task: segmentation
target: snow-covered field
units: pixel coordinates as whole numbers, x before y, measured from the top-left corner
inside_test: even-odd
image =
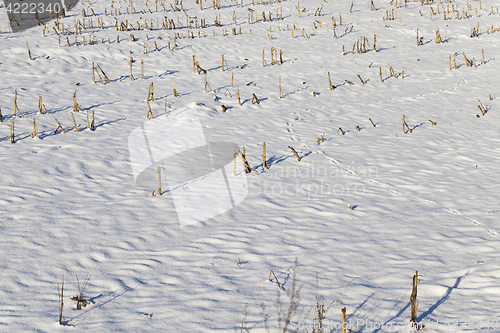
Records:
[[[182,332],[240,332],[246,307],[246,327],[252,332],[278,332],[277,295],[286,315],[296,259],[300,302],[286,331],[313,331],[315,295],[324,295],[324,305],[332,304],[324,321],[325,332],[340,325],[341,308],[346,307],[348,326],[353,332],[404,332],[416,330],[409,326],[412,277],[418,270],[418,320],[427,332],[500,331],[500,185],[497,177],[500,160],[500,63],[500,17],[496,0],[442,3],[374,1],[375,11],[368,1],[312,0],[304,1],[222,1],[218,10],[210,1],[167,3],[102,1],[81,2],[61,20],[48,22],[44,37],[42,26],[10,34],[4,6],[0,11],[0,106],[3,117],[0,132],[0,331],[5,332]],[[231,159],[226,177],[238,177],[242,202],[216,216],[183,226],[165,170],[162,174],[162,196],[151,196],[156,187],[156,172],[151,173],[151,188],[140,187],[135,180],[129,152],[131,132],[163,119],[167,149],[190,150],[190,137],[200,125],[207,142],[230,142],[245,148],[249,165],[258,172],[232,174]],[[201,178],[177,189],[189,200],[187,211],[200,218],[228,193],[211,186],[196,190]],[[196,109],[200,118],[181,130],[174,125],[176,112],[185,106]],[[77,274],[81,283],[87,273],[91,275],[84,295],[92,303],[80,311],[69,297],[78,295]],[[112,82],[92,83],[92,62],[100,66]],[[64,273],[63,325],[58,325],[58,286]],[[196,168],[196,154],[180,156],[186,177]],[[367,37],[366,53],[351,52],[359,37]],[[187,27],[186,17],[206,20],[204,28]],[[80,132],[75,132],[72,115],[74,91],[82,112],[73,113]],[[154,120],[148,120],[148,88],[153,83],[155,101],[149,101]],[[87,111],[95,113],[95,131],[87,130]],[[74,22],[86,22],[75,47],[75,34]],[[115,21],[131,24],[134,30],[116,32]],[[262,167],[262,142],[266,143],[269,170]],[[161,29],[164,18],[174,21],[176,30]],[[9,142],[10,121],[15,122],[15,145]],[[39,95],[50,114],[38,114]],[[14,95],[17,88],[17,104],[24,117],[14,115]],[[193,55],[206,74],[193,72]],[[40,138],[31,138],[34,118]],[[67,134],[55,133],[58,119]],[[402,114],[412,132],[403,132]],[[479,27],[479,36],[471,38],[471,29]],[[130,79],[130,52],[135,80]],[[302,159],[300,163],[288,146],[293,147]],[[445,42],[436,43],[436,29]],[[423,44],[417,47],[417,28]],[[335,89],[329,90],[328,72]],[[478,107],[481,103],[486,109],[484,117]],[[144,64],[144,80],[141,76],[141,60]],[[261,104],[251,102],[254,93]],[[464,53],[473,66],[465,65]],[[395,20],[385,19],[388,10]]]

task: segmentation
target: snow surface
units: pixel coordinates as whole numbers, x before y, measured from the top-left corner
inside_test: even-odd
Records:
[[[157,20],[178,18],[185,28],[173,30],[116,31],[110,2],[90,2],[91,7],[104,22],[104,29],[85,29],[83,36],[95,35],[96,45],[74,46],[74,34],[59,44],[51,21],[44,38],[41,27],[9,35],[5,8],[0,9],[0,102],[4,122],[0,123],[0,332],[145,332],[240,332],[246,304],[246,326],[253,332],[266,332],[260,304],[265,303],[270,331],[277,331],[278,321],[275,304],[278,286],[269,274],[272,268],[282,286],[280,301],[286,309],[296,257],[301,300],[293,325],[311,331],[316,293],[325,295],[325,305],[334,301],[327,315],[328,325],[340,325],[340,309],[345,306],[353,332],[409,332],[411,280],[416,270],[420,273],[418,319],[428,332],[500,331],[500,189],[498,179],[500,148],[499,130],[500,44],[500,21],[495,0],[471,1],[466,20],[467,1],[426,5],[375,0],[376,11],[371,11],[369,2],[347,1],[265,1],[222,2],[222,10],[214,10],[210,1],[200,5],[186,0],[182,5],[190,17],[206,18],[206,29],[187,29],[184,11],[173,12],[168,0],[164,8],[144,1],[132,1],[138,14],[126,14],[126,3],[122,3],[118,21]],[[168,113],[195,103],[207,142],[232,142],[245,147],[248,162],[258,173],[247,174],[248,196],[234,208],[199,223],[182,226],[165,179],[162,197],[150,195],[156,187],[144,188],[136,184],[129,154],[129,134],[148,120],[147,92],[151,81],[154,85],[154,101],[149,101],[155,119],[165,118],[165,99]],[[75,274],[82,280],[86,273],[92,274],[85,294],[92,304],[80,311],[69,297],[78,294]],[[82,1],[60,21],[70,32],[88,5]],[[377,34],[377,52],[351,53],[353,43],[362,35],[372,43]],[[64,319],[69,325],[59,325],[57,286],[65,276]],[[112,82],[92,83],[91,62],[98,63]],[[75,132],[71,115],[74,89],[83,112],[74,113],[80,132]],[[204,75],[193,73],[192,55],[207,72],[208,89],[205,93]],[[443,8],[459,7],[460,19],[443,20]],[[86,111],[94,110],[96,131],[86,130]],[[208,189],[192,196],[213,200],[222,192]],[[271,48],[283,51],[283,63],[271,65]],[[14,90],[18,92],[18,106],[26,118],[14,117]],[[268,170],[262,167],[262,142],[267,144]],[[10,120],[15,122],[15,144],[8,143]],[[49,114],[38,114],[38,96],[42,96]],[[457,69],[450,70],[449,56],[457,52]],[[39,139],[30,138],[34,118],[39,129]],[[134,80],[129,79],[130,51],[134,59]],[[259,18],[258,24],[246,22],[251,9]],[[54,134],[56,117],[67,132]],[[384,21],[385,12],[394,9],[396,20]],[[413,133],[402,132],[403,113]],[[479,25],[481,36],[470,39],[471,29]],[[272,12],[272,22],[261,22],[263,12]],[[478,98],[488,109],[484,117],[478,110]],[[437,28],[447,42],[435,44]],[[477,64],[467,68],[462,52]],[[140,60],[144,60],[145,79],[140,79]],[[294,147],[302,158],[299,163],[288,146]],[[186,149],[187,142],[179,138],[178,151]],[[417,28],[425,44],[416,46]],[[215,17],[220,15],[223,27],[214,27]],[[221,71],[222,54],[230,69]],[[276,21],[276,10],[282,10],[284,20]],[[341,14],[342,26],[332,28],[332,16],[338,25]],[[336,89],[329,91],[328,72]],[[198,213],[208,208],[200,200]],[[254,92],[261,104],[250,102]],[[28,58],[26,41],[30,47],[33,60]],[[243,103],[237,104],[237,86]],[[279,76],[284,98],[279,97]],[[174,82],[180,97],[173,97]],[[315,142],[325,132],[325,142]],[[390,65],[398,77],[390,77]],[[264,47],[266,66],[261,66]],[[314,16],[320,5],[322,16]],[[185,38],[190,30],[196,38]],[[172,51],[176,32],[177,49]],[[481,63],[483,49],[486,63]]]

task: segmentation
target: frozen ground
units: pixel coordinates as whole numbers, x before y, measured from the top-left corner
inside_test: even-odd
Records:
[[[429,332],[500,331],[500,241],[499,133],[500,41],[500,21],[495,0],[478,1],[428,4],[375,1],[376,11],[370,10],[369,1],[346,1],[285,1],[269,3],[223,1],[220,11],[204,0],[203,7],[186,0],[183,6],[188,16],[207,19],[205,29],[186,29],[186,13],[158,5],[133,1],[137,14],[126,14],[126,3],[113,3],[120,8],[119,22],[153,20],[154,30],[116,31],[110,2],[89,2],[98,17],[104,19],[104,28],[84,29],[83,37],[95,36],[96,44],[74,46],[74,35],[58,44],[54,21],[48,23],[45,38],[41,27],[9,35],[5,8],[0,9],[0,103],[3,121],[0,125],[0,331],[9,332],[142,332],[240,332],[246,303],[250,332],[266,332],[260,304],[265,303],[270,331],[277,332],[278,320],[275,307],[278,285],[267,278],[272,268],[283,287],[280,300],[286,305],[296,257],[301,300],[293,323],[310,329],[315,314],[306,312],[315,304],[316,279],[327,304],[335,301],[326,316],[333,328],[340,323],[340,309],[345,306],[353,332],[409,332],[409,299],[414,271],[422,275],[418,288],[418,319]],[[156,120],[168,112],[196,103],[207,141],[232,142],[245,147],[249,164],[259,172],[247,174],[248,197],[233,209],[208,220],[181,227],[168,186],[161,197],[150,196],[154,188],[141,188],[135,183],[130,161],[128,139],[130,132],[148,120],[147,91],[153,81],[155,100],[149,102]],[[80,311],[69,297],[78,293],[75,274],[81,279],[88,273],[92,275],[85,294],[93,304]],[[377,51],[351,54],[353,43],[363,35],[372,44],[376,33]],[[71,32],[87,6],[83,1],[60,22]],[[65,275],[64,326],[59,325],[57,286]],[[104,84],[92,82],[92,62],[98,63],[112,82]],[[182,22],[184,29],[155,30],[164,17]],[[71,115],[74,89],[83,112],[74,113],[80,132],[75,132]],[[204,92],[204,75],[193,73],[192,55],[207,72],[209,91]],[[283,63],[271,65],[271,47],[283,50]],[[86,111],[94,110],[96,131],[86,130]],[[262,142],[266,142],[269,170],[262,169]],[[16,88],[18,105],[25,118],[14,116],[14,92]],[[15,144],[9,143],[9,122],[15,121]],[[37,114],[39,95],[50,114]],[[39,139],[30,138],[34,118],[39,129]],[[134,57],[133,72],[136,81],[129,78],[130,51]],[[450,69],[449,56],[457,52],[457,68]],[[413,133],[401,131],[403,113]],[[54,134],[56,117],[67,132]],[[260,22],[248,24],[247,17],[251,10]],[[261,22],[263,11],[272,13],[272,21]],[[396,19],[387,21],[382,18],[392,8]],[[478,109],[478,99],[488,108],[484,117]],[[467,68],[462,52],[477,65]],[[449,7],[451,20],[443,19],[443,8]],[[479,22],[480,37],[469,38]],[[293,146],[302,158],[299,163],[288,146]],[[417,28],[425,45],[416,46]],[[435,43],[438,27],[445,43]],[[144,60],[144,79],[140,78],[140,60]],[[215,17],[220,15],[222,27],[214,27]],[[229,70],[221,71],[222,54]],[[336,89],[329,91],[328,72]],[[220,192],[207,190],[207,196],[218,197]],[[283,19],[276,22],[276,10],[282,11]],[[175,33],[182,35],[173,51]],[[253,92],[262,103],[251,103]],[[393,68],[398,78],[390,77],[389,67]],[[279,96],[279,75],[284,97]],[[174,82],[180,97],[173,97]],[[34,60],[28,58],[27,41]],[[325,132],[325,142],[315,142]],[[261,66],[264,47],[266,66]],[[314,16],[320,5],[322,16]],[[196,38],[185,38],[190,30]],[[243,105],[238,105],[237,88]]]

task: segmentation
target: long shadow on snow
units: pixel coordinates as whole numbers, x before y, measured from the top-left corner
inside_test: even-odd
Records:
[[[375,293],[374,291],[373,293],[364,300],[352,313],[352,318],[355,318],[355,314],[372,298]],[[363,328],[361,328],[360,332],[364,331],[363,330]]]
[[[433,313],[433,311],[439,307],[441,305],[450,297],[451,293],[454,289],[457,289],[461,281],[465,276],[469,274],[469,273],[466,274],[457,278],[454,285],[452,287],[448,287],[448,289],[444,295],[433,305],[425,312],[420,315],[417,319],[417,323],[418,322],[422,320]]]
[[[458,277],[455,283],[452,287],[448,287],[448,289],[446,293],[433,305],[425,312],[420,315],[417,319],[417,323],[424,319],[429,315],[433,313],[434,310],[436,309],[448,299],[453,289],[457,289],[460,283],[462,278],[469,274],[468,273],[460,277]],[[377,333],[381,331],[383,327],[386,327],[386,325],[403,314],[410,306],[412,302],[408,302],[406,306],[400,310],[397,314],[388,320],[379,328],[372,333]]]
[[[373,332],[373,333],[377,333],[381,331],[382,329],[382,328],[386,327],[388,323],[389,323],[400,316],[409,308],[411,303],[409,301],[406,306],[400,310],[397,314],[388,320],[380,327],[374,331]]]
[[[68,320],[71,321],[72,321],[79,317],[80,317],[95,309],[97,309],[112,301],[130,291],[134,290],[134,288],[130,287],[126,287],[121,293],[117,294],[108,300],[98,305],[92,307],[86,311],[79,314]],[[102,294],[98,296],[91,299],[95,299],[98,298],[102,296]]]
[[[240,104],[243,105],[248,102],[251,102],[252,99],[250,98],[245,100]],[[265,97],[260,99],[259,98],[259,102],[261,102],[266,100],[269,99]]]
[[[413,126],[412,131],[419,127],[420,127],[425,123],[420,123],[420,124]]]
[[[282,162],[288,159],[289,158],[293,158],[296,156],[293,154],[291,155],[281,155],[279,158],[275,156],[272,157],[267,160],[269,166],[271,167],[271,166]],[[313,153],[310,151],[307,153],[300,157],[302,158],[303,158]],[[300,154],[298,155],[300,156]]]
[[[95,125],[95,129],[97,129],[99,127],[109,124],[115,123],[126,119],[127,118],[123,117],[121,118],[117,118],[119,119],[112,120],[101,122]]]

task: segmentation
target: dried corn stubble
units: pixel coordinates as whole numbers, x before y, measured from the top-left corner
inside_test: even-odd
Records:
[[[241,151],[238,147],[236,153],[236,154],[242,161],[245,169],[245,173],[251,173],[251,171],[255,171],[258,175],[258,172],[254,169],[250,167],[247,161],[246,156],[246,151],[244,147],[243,148]]]
[[[73,112],[77,112],[82,111],[82,109],[78,103],[76,97],[76,89],[73,95]]]
[[[251,101],[253,105],[255,103],[260,104],[260,101],[255,94],[254,92],[253,94],[252,101]]]
[[[316,138],[316,142],[319,146],[320,143],[325,141],[325,133],[323,133],[320,137]]]
[[[9,142],[11,143],[15,143],[16,141],[15,142],[14,127],[14,121],[10,121],[10,131]]]
[[[72,116],[74,124],[75,127],[73,128],[77,131],[75,132],[80,132],[76,123],[75,116],[74,118],[74,113],[72,113]]]
[[[177,91],[176,88],[176,83],[174,80],[173,94],[175,97],[179,97],[180,96]]]
[[[58,121],[56,118],[55,121],[57,122],[58,126],[54,132],[55,135],[60,128],[65,135],[66,133],[66,132],[62,126]]]
[[[269,168],[269,167],[267,163],[266,154],[266,144],[264,141],[263,146],[263,154],[261,156],[263,159],[263,167],[267,168],[268,170]]]
[[[281,75],[279,75],[279,98],[281,98],[279,99],[284,98],[283,91],[282,93],[281,80]]]
[[[290,148],[294,154],[297,158],[298,161],[301,161],[301,158],[300,157],[294,148],[290,146],[288,146],[289,150]]]
[[[14,104],[14,116],[16,116],[16,113],[19,112],[23,119],[24,118],[25,118],[21,111],[19,109],[17,103],[17,89],[15,89]]]
[[[329,90],[331,90],[331,91],[335,89],[336,87],[332,84],[330,74],[330,72],[328,72],[328,76]]]
[[[407,134],[406,133],[406,127],[411,134],[412,132],[412,131],[408,125],[406,121],[406,119],[404,113],[402,117],[403,127],[403,133]]]

